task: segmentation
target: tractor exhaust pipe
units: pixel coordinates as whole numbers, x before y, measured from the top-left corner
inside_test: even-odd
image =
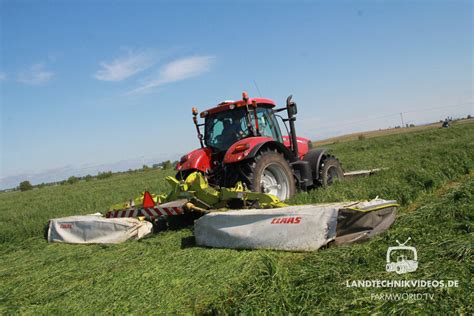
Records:
[[[298,114],[297,113],[297,107],[296,103],[291,101],[292,97],[292,95],[291,95],[287,98],[286,102],[286,106],[288,115],[288,119],[290,128],[290,132],[291,146],[293,152],[296,158],[300,157],[299,156],[298,146],[295,127],[295,122],[296,118],[294,115]]]

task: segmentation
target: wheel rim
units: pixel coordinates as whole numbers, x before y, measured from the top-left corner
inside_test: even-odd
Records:
[[[284,172],[280,166],[276,164],[270,164],[265,167],[262,174],[260,183],[261,187],[261,192],[274,195],[278,197],[282,201],[288,198],[289,192],[289,180]]]
[[[332,166],[328,168],[327,173],[327,183],[328,185],[333,183],[333,182],[338,180],[339,178],[339,174],[337,168],[333,166]]]

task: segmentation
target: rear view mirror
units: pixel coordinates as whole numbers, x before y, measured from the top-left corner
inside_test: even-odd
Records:
[[[286,106],[289,107],[291,103],[292,97],[292,95],[289,95],[287,98],[286,102]]]
[[[292,113],[292,115],[296,115],[297,113],[297,107],[296,103],[293,102],[290,108],[290,110]]]
[[[291,115],[296,115],[297,113],[297,106],[295,102],[292,102],[292,95],[288,96],[288,97],[286,101],[286,104],[288,111]]]

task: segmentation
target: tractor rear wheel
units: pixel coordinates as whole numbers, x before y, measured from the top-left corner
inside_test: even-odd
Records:
[[[267,150],[269,151],[263,151],[254,158],[246,162],[243,162],[242,170],[244,174],[244,182],[250,190],[274,195],[283,201],[294,195],[296,190],[295,183],[292,170],[288,162],[283,156],[283,155],[275,151]]]
[[[344,178],[344,174],[341,166],[337,158],[333,156],[328,156],[322,160],[320,167],[320,179],[322,186],[326,187],[332,184],[337,181],[342,181]]]

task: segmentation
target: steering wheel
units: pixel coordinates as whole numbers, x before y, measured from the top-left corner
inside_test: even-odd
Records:
[[[244,125],[246,126],[245,130],[242,129],[237,132],[237,133],[239,137],[239,138],[245,136],[247,136],[249,133],[249,129],[248,125]]]

